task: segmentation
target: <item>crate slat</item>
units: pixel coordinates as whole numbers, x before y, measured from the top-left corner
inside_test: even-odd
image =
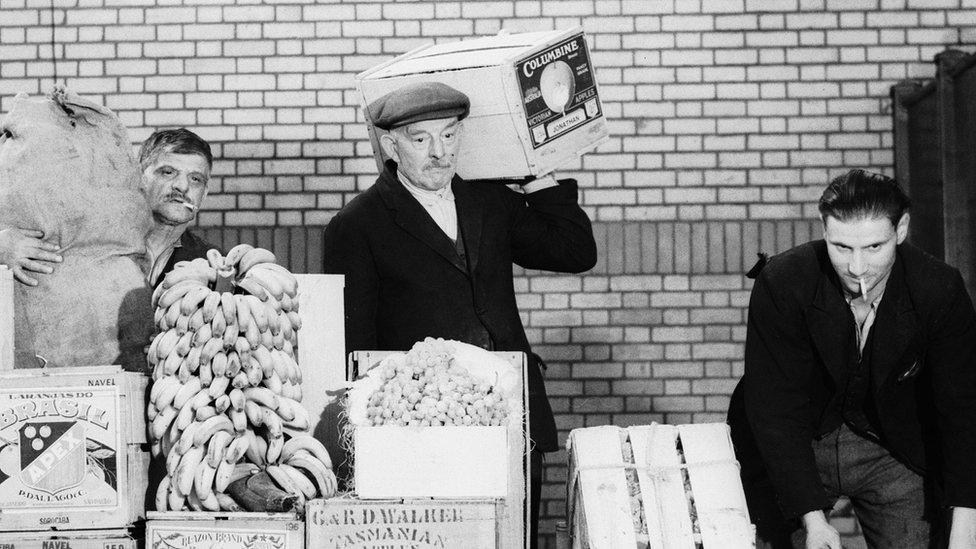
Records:
[[[586,495],[579,498],[571,496],[577,503],[574,513],[581,518],[585,527],[580,533],[583,537],[577,537],[578,547],[600,548],[605,547],[635,548],[637,541],[633,526],[632,513],[621,450],[620,429],[615,427],[599,427],[574,431],[571,446],[572,463],[570,479],[575,478],[576,486],[573,490]]]
[[[0,372],[14,369],[14,282],[12,270],[0,264]]]

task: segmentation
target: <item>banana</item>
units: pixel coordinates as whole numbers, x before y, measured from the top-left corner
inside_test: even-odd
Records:
[[[236,317],[240,332],[246,333],[248,326],[252,321],[252,316],[249,309],[249,305],[242,295],[235,295],[237,316]]]
[[[235,341],[233,348],[240,357],[242,357],[246,354],[249,354],[251,350],[251,346],[246,337],[241,335],[239,335]]]
[[[206,286],[198,286],[185,293],[181,300],[181,314],[185,316],[189,316],[199,309],[206,298],[212,291]]]
[[[224,375],[232,378],[241,372],[243,364],[240,356],[235,350],[231,350],[226,352],[228,357],[227,370]]]
[[[183,361],[187,366],[189,373],[196,374],[200,367],[200,358],[202,354],[202,348],[194,346],[190,350]]]
[[[250,384],[247,373],[244,371],[240,371],[237,375],[232,378],[231,382],[231,386],[237,389],[244,389],[251,385]]]
[[[293,300],[291,296],[287,294],[281,299],[279,303],[281,308],[281,312],[287,312],[293,310]]]
[[[162,367],[162,374],[166,376],[174,376],[183,360],[181,355],[175,352],[171,354],[161,363]]]
[[[207,443],[214,434],[218,431],[229,431],[234,428],[234,425],[228,417],[223,415],[217,415],[202,423],[200,428],[198,428],[194,436],[193,443],[196,446],[202,446]]]
[[[215,399],[226,392],[231,380],[225,376],[215,376],[214,380],[208,388],[209,395]]]
[[[252,281],[260,286],[272,297],[279,302],[285,295],[284,287],[278,279],[275,274],[270,271],[256,268],[252,268],[247,273],[243,280]]]
[[[164,288],[162,284],[158,284],[154,289],[151,298],[151,308],[158,311],[158,303],[159,299],[162,294],[167,288]]]
[[[222,430],[218,430],[211,438],[207,446],[207,461],[210,466],[215,469],[219,465],[227,451],[228,447],[233,440],[233,436],[228,431]]]
[[[290,398],[286,397],[279,397],[279,406],[277,410],[278,415],[283,419],[286,424],[291,423],[296,424],[288,426],[295,428],[301,428],[296,425],[309,424],[309,418],[307,410],[301,404]]]
[[[223,347],[226,349],[233,349],[237,339],[239,335],[239,330],[234,327],[236,326],[232,324],[227,326],[223,334],[222,341],[223,339]]]
[[[193,377],[180,387],[178,391],[174,396],[173,401],[173,406],[178,409],[183,407],[189,400],[201,390],[201,384],[199,378]]]
[[[244,433],[247,429],[247,418],[245,413],[241,410],[237,410],[233,408],[230,408],[227,413],[233,426],[234,431],[237,433]]]
[[[182,265],[177,264],[164,278],[161,284],[164,290],[174,287],[182,283],[188,282],[198,285],[208,285],[211,281],[209,269],[194,268],[192,264],[186,265]]]
[[[218,397],[215,401],[214,407],[218,414],[222,414],[229,408],[230,404],[230,399],[228,395],[224,394]]]
[[[262,263],[251,267],[253,269],[270,271],[278,275],[279,279],[285,290],[286,295],[294,300],[298,293],[298,281],[294,274],[284,267],[276,263]]]
[[[206,288],[206,285],[196,280],[184,280],[168,288],[161,294],[155,307],[169,309],[175,303],[180,302],[187,293],[197,289]]]
[[[195,330],[192,343],[193,347],[205,347],[208,342],[212,339],[212,320],[206,322],[201,326]]]
[[[252,431],[252,435],[247,439],[249,443],[245,452],[246,457],[249,462],[262,466],[266,463],[266,457],[268,446],[268,444],[264,437],[256,435]]]
[[[263,345],[262,334],[258,328],[256,323],[252,322],[249,322],[245,332],[245,337],[250,349],[256,349],[260,346]]]
[[[216,512],[220,511],[220,504],[218,499],[215,494],[212,490],[206,497],[200,497],[200,503],[204,510],[211,512]]]
[[[253,295],[244,295],[242,301],[246,301],[254,322],[256,322],[258,329],[262,332],[269,329],[269,322],[267,310],[259,298]]]
[[[159,358],[158,353],[158,347],[160,342],[164,335],[165,331],[161,331],[156,333],[151,342],[146,352],[147,358],[150,362]]]
[[[177,453],[184,454],[194,446],[194,441],[195,435],[199,430],[203,424],[199,422],[191,422],[182,432],[174,448]]]
[[[228,325],[223,315],[215,315],[211,323],[211,337],[216,338],[222,338],[226,330]]]
[[[237,265],[238,274],[243,275],[247,273],[249,269],[258,264],[265,263],[276,263],[276,256],[268,250],[261,248],[254,248],[244,253]]]
[[[159,411],[151,401],[147,406],[147,420],[151,423],[155,418],[158,415]]]
[[[165,408],[161,408],[159,413],[156,418],[152,421],[149,433],[153,441],[161,439],[166,432],[170,425],[176,417],[178,413],[177,409],[167,405]]]
[[[267,347],[279,350],[283,349],[285,339],[282,331],[277,332],[279,333],[273,334],[271,344]]]
[[[287,474],[295,485],[299,488],[307,499],[313,499],[317,496],[318,492],[317,488],[308,477],[296,468],[286,463],[277,463],[277,467]]]
[[[217,467],[215,472],[214,489],[218,494],[224,492],[229,484],[235,468],[235,462],[221,461]]]
[[[286,337],[282,351],[283,350],[288,357],[295,358],[295,344],[293,342],[291,337]]]
[[[210,291],[205,298],[201,307],[202,314],[204,323],[210,323],[216,314],[220,312],[219,307],[221,303],[221,292]]]
[[[264,385],[277,395],[282,395],[283,386],[280,378],[276,372],[272,371],[270,376],[264,378],[263,383]],[[279,404],[279,410],[281,409],[280,402]],[[292,419],[290,418],[284,418],[287,419]]]
[[[264,377],[269,377],[274,371],[275,367],[274,360],[269,349],[263,346],[260,346],[253,350],[253,356],[256,358]]]
[[[190,406],[195,410],[200,409],[209,405],[213,402],[214,398],[209,393],[209,387],[204,388],[201,382],[201,390],[192,398],[188,404]]]
[[[292,328],[294,332],[300,331],[302,324],[301,319],[297,311],[294,310],[287,313],[288,316],[291,323]]]
[[[166,377],[155,383],[163,383],[163,386],[157,396],[152,401],[154,405],[158,410],[162,410],[172,403],[177,395],[183,387],[175,377]],[[164,381],[171,378],[172,382]]]
[[[189,333],[189,316],[180,314],[177,319],[175,324],[175,328],[181,336],[189,334],[192,338],[193,333]]]
[[[264,426],[267,430],[269,435],[272,439],[282,437],[283,433],[283,424],[282,420],[275,410],[267,408],[262,409],[262,421]]]
[[[256,427],[260,427],[263,423],[263,407],[252,400],[245,400],[244,405],[244,412],[250,424]]]
[[[276,310],[275,307],[271,306],[272,300],[270,299],[265,302],[265,309],[268,320],[268,326],[272,335],[281,333],[281,321],[279,315],[281,313],[280,308]]]
[[[331,497],[335,492],[334,484],[330,482],[329,476],[332,475],[331,471],[327,468],[319,461],[309,454],[299,453],[284,461],[290,465],[302,471],[306,474],[310,475],[318,489],[321,497]]]
[[[174,424],[178,430],[185,430],[196,420],[195,413],[195,409],[190,405],[186,405],[180,408]]]
[[[271,410],[276,410],[278,406],[278,397],[272,392],[269,389],[261,387],[253,387],[243,390],[245,396],[248,400],[252,400]]]
[[[180,308],[180,303],[176,302],[167,309],[162,323],[167,326],[167,329],[176,329],[178,321],[181,315],[179,310]]]
[[[158,408],[166,405],[164,404],[160,407],[159,402],[160,396],[167,390],[174,390],[173,394],[170,398],[171,401],[180,388],[179,384],[175,378],[171,377],[165,377],[153,383],[150,388],[149,401]]]
[[[189,351],[192,347],[192,343],[194,334],[187,331],[182,333],[174,349],[175,353],[182,357],[187,355]],[[176,329],[177,333],[180,333],[179,324]],[[180,319],[186,318],[181,316]]]
[[[173,328],[157,336],[159,342],[156,348],[157,356],[160,359],[165,359],[173,352],[180,337]]]
[[[250,440],[246,433],[249,433],[251,437],[257,436],[251,431],[244,431],[237,436],[228,446],[224,454],[224,461],[234,464],[238,462],[245,454],[250,444]]]
[[[266,457],[267,459],[267,463],[271,464],[276,463],[279,459],[284,442],[284,437],[280,434],[277,436],[273,436],[268,440]]]
[[[242,257],[248,252],[254,248],[251,244],[241,243],[230,249],[224,259],[224,263],[228,266],[236,268]]]
[[[299,504],[304,505],[306,498],[305,494],[299,486],[293,481],[292,477],[278,466],[270,463],[265,470],[271,478],[282,490],[296,495],[299,499]]]
[[[197,309],[189,316],[188,323],[188,331],[195,333],[197,331],[205,324],[204,320],[203,309]]]
[[[182,454],[177,451],[177,450],[174,446],[170,452],[166,453],[166,458],[165,465],[167,473],[171,477],[175,476],[175,473],[182,458]]]
[[[214,377],[210,360],[204,361],[201,358],[201,364],[198,370],[198,376],[200,379],[202,387],[209,387],[212,382]]]
[[[241,512],[245,510],[228,495],[222,492],[215,491],[214,495],[217,499],[220,510],[226,512]]]
[[[192,373],[190,369],[190,364],[185,356],[181,361],[177,371],[177,379],[182,383],[187,383],[192,376]]]
[[[180,511],[184,508],[186,501],[185,495],[179,494],[172,480],[171,481],[171,485],[168,491],[168,498],[167,505],[170,511]]]
[[[281,328],[280,332],[283,338],[289,340],[295,335],[294,330],[291,323],[290,317],[287,315],[290,313],[283,310],[278,315],[279,324]]]
[[[220,254],[219,250],[213,249],[209,249],[205,255],[209,266],[216,271],[221,271],[227,267],[224,257]]]
[[[226,372],[228,358],[226,353],[222,351],[218,351],[213,357],[211,364],[212,372],[215,378],[224,377]]]
[[[168,474],[162,479],[157,487],[155,494],[155,511],[166,511],[168,507],[167,502],[168,494],[171,480]]]
[[[287,441],[282,449],[281,460],[287,463],[298,451],[306,451],[313,456],[327,468],[331,470],[333,466],[331,459],[327,450],[322,443],[309,434],[294,436]]]
[[[203,345],[200,355],[200,363],[203,364],[210,362],[218,352],[222,349],[223,343],[222,338],[210,338]],[[204,328],[203,331],[209,330],[208,328]]]
[[[242,295],[251,295],[263,302],[271,296],[266,289],[255,280],[251,278],[246,277],[236,282],[237,287],[246,293]]]
[[[260,385],[263,378],[263,372],[257,360],[252,356],[248,363],[248,367],[246,371],[248,386],[253,387]]]
[[[194,416],[195,421],[202,422],[207,420],[217,415],[216,407],[212,406],[205,406],[195,410]]]
[[[246,400],[242,391],[238,389],[232,389],[229,394],[231,405],[235,410],[243,411],[244,407],[244,404]]]
[[[202,447],[192,447],[183,455],[177,468],[175,477],[176,485],[180,493],[185,494],[189,494],[193,487],[194,478],[196,470],[202,462],[205,449]]]
[[[214,478],[216,473],[216,468],[212,467],[207,460],[203,460],[198,467],[195,473],[193,488],[196,493],[202,500],[212,495]]]
[[[220,308],[225,319],[225,324],[236,324],[237,313],[236,310],[236,298],[232,293],[224,291],[220,295]]]

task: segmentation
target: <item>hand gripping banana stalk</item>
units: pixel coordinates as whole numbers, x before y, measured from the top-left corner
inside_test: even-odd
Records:
[[[178,263],[151,296],[158,332],[148,349],[147,358],[153,377],[148,406],[148,427],[154,458],[165,459],[167,474],[156,490],[156,510],[241,511],[239,506],[225,491],[230,483],[263,470],[285,491],[296,495],[300,503],[315,497],[329,497],[338,490],[329,454],[322,444],[309,434],[309,414],[301,403],[301,373],[296,361],[297,333],[301,327],[297,281],[292,273],[275,263],[275,256],[267,250],[240,243],[223,258],[217,250],[209,250],[207,257]],[[230,279],[233,291],[220,292],[214,289],[219,278]]]

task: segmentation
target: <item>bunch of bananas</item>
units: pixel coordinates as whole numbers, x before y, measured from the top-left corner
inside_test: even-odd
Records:
[[[274,254],[267,250],[242,244],[231,249],[225,258],[216,250],[209,250],[207,258],[178,263],[159,285],[151,298],[159,331],[148,348],[147,357],[153,378],[148,407],[149,433],[154,457],[165,457],[167,474],[156,491],[156,510],[176,510],[237,511],[241,507],[224,492],[231,482],[263,470],[284,490],[296,494],[300,502],[313,497],[334,495],[337,487],[329,454],[322,444],[308,434],[310,424],[307,410],[301,405],[301,373],[295,358],[300,319],[297,280],[288,270],[276,264]]]

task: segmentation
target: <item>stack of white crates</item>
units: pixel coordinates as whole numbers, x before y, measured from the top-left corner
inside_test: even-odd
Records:
[[[527,473],[527,415],[513,412],[507,426],[356,427],[353,455],[355,497],[340,497],[309,502],[306,527],[308,547],[327,549],[361,549],[377,547],[440,547],[446,549],[523,549],[527,546],[525,492]],[[351,354],[350,378],[379,364],[390,352],[362,351]],[[518,372],[522,396],[517,407],[525,411],[525,357],[524,353],[500,352],[494,354],[510,363]]]

